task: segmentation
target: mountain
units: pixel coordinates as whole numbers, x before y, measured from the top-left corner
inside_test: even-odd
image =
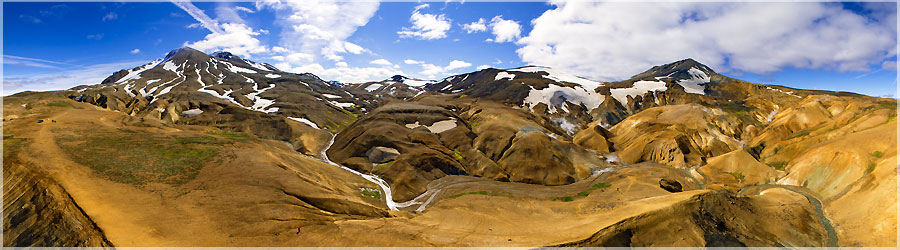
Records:
[[[622,81],[598,82],[548,67],[491,68],[430,81],[398,76],[366,83],[337,83],[309,74],[290,73],[225,52],[208,54],[189,48],[181,48],[145,65],[116,72],[102,82],[60,91],[20,93],[4,98],[4,197],[4,238],[4,246],[601,246],[821,247],[826,246],[896,246],[897,100],[839,92],[800,89],[754,83],[728,77],[692,59],[656,66]]]

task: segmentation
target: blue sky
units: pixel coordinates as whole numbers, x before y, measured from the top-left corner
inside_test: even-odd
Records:
[[[588,2],[568,3],[522,2],[378,2],[321,0],[314,2],[287,2],[273,1],[226,3],[205,2],[45,3],[3,3],[3,95],[26,90],[62,89],[82,84],[95,84],[118,69],[135,67],[165,55],[173,49],[187,45],[207,52],[227,50],[252,60],[270,63],[288,72],[311,72],[327,80],[354,82],[381,80],[397,73],[424,79],[437,79],[486,67],[509,68],[527,65],[545,65],[599,81],[623,80],[653,66],[691,57],[723,74],[749,81],[800,88],[851,91],[880,97],[896,94],[897,11],[895,3],[617,3]]]

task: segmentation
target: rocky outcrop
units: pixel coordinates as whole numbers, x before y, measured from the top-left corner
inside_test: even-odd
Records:
[[[707,158],[733,151],[741,146],[741,138],[740,121],[719,110],[696,105],[673,105],[648,109],[632,116],[613,127],[610,131],[616,136],[611,139],[619,149],[618,155],[625,162],[633,163],[646,161],[684,168],[706,164]]]
[[[63,187],[52,180],[38,175],[31,170],[23,163],[4,157],[3,174],[3,246],[8,247],[112,247],[101,229],[81,209]]]

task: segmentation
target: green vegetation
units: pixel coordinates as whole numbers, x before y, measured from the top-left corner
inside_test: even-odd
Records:
[[[723,173],[729,174],[736,178],[737,179],[744,179],[745,176],[742,173],[738,172],[725,172]]]
[[[570,196],[558,197],[551,200],[555,201],[570,202],[579,197],[585,197],[589,196],[591,192],[598,189],[602,189],[606,188],[611,187],[611,185],[606,183],[600,182],[599,183],[593,184],[588,190],[584,191],[578,193],[573,196]]]
[[[454,154],[456,158],[460,161],[462,161],[464,159],[459,150],[458,149],[454,149]]]
[[[380,191],[376,189],[372,188],[364,187],[366,188],[361,188],[361,195],[365,197],[368,197],[377,199],[381,199],[382,196]]]
[[[244,134],[233,133],[223,132],[209,132],[206,134],[213,135],[229,138],[245,138],[249,137],[248,135]]]
[[[158,136],[154,134],[120,129],[116,131],[81,131],[75,135],[63,135],[56,138],[60,148],[76,162],[91,168],[99,174],[117,182],[139,185],[153,182],[177,185],[183,184],[193,179],[202,167],[220,152],[222,146],[240,140],[236,138],[221,139],[210,136],[177,137],[173,136]]]
[[[479,123],[477,122],[475,122],[471,124],[471,127],[475,127],[479,125]]]
[[[394,161],[390,161],[388,162],[376,165],[373,169],[374,172],[384,172],[385,169],[391,165]]]
[[[880,151],[876,151],[871,154],[871,155],[877,158],[879,158],[885,155],[884,154],[884,153]]]
[[[839,129],[839,127],[835,125],[835,126],[832,127],[826,130],[825,129],[825,133],[829,133],[834,131],[838,129]]]
[[[607,188],[611,186],[611,185],[606,183],[600,182],[601,183],[597,183],[591,186],[590,190],[593,190]]]
[[[467,94],[463,94],[458,97],[460,98],[464,98],[468,96]]]
[[[455,194],[449,197],[452,198],[457,198],[466,195],[481,195],[494,196],[498,196],[498,194],[495,194],[489,193],[486,191],[480,191],[476,192],[467,192]]]
[[[342,110],[344,113],[355,118],[358,118],[358,115],[349,111],[345,110]]]
[[[22,143],[28,140],[25,138],[16,138],[12,135],[4,135],[3,138],[3,155],[4,159],[6,159],[20,148],[22,147],[24,143]]]
[[[873,172],[875,167],[876,167],[876,163],[870,163],[866,171],[866,173],[870,173]]]
[[[808,135],[813,131],[814,131],[819,128],[812,128],[808,129],[802,129],[804,130],[797,131],[792,134],[787,138],[784,140],[789,140],[795,138],[802,137]]]
[[[776,161],[778,162],[774,162],[768,163],[766,164],[776,169],[777,170],[783,171],[785,170],[788,163],[787,161]]]

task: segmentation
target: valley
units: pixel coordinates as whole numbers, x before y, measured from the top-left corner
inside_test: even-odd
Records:
[[[326,81],[312,74],[293,74],[225,52],[208,54],[184,46],[151,63],[116,72],[101,83],[57,91],[17,93],[3,98],[4,246],[201,247],[325,246],[446,247],[500,246],[521,247],[893,247],[897,245],[897,100],[843,92],[798,89],[748,82],[722,75],[692,58],[657,66],[618,82],[597,82],[546,67],[490,68],[435,80],[420,80],[397,75],[378,82],[349,84]]]

